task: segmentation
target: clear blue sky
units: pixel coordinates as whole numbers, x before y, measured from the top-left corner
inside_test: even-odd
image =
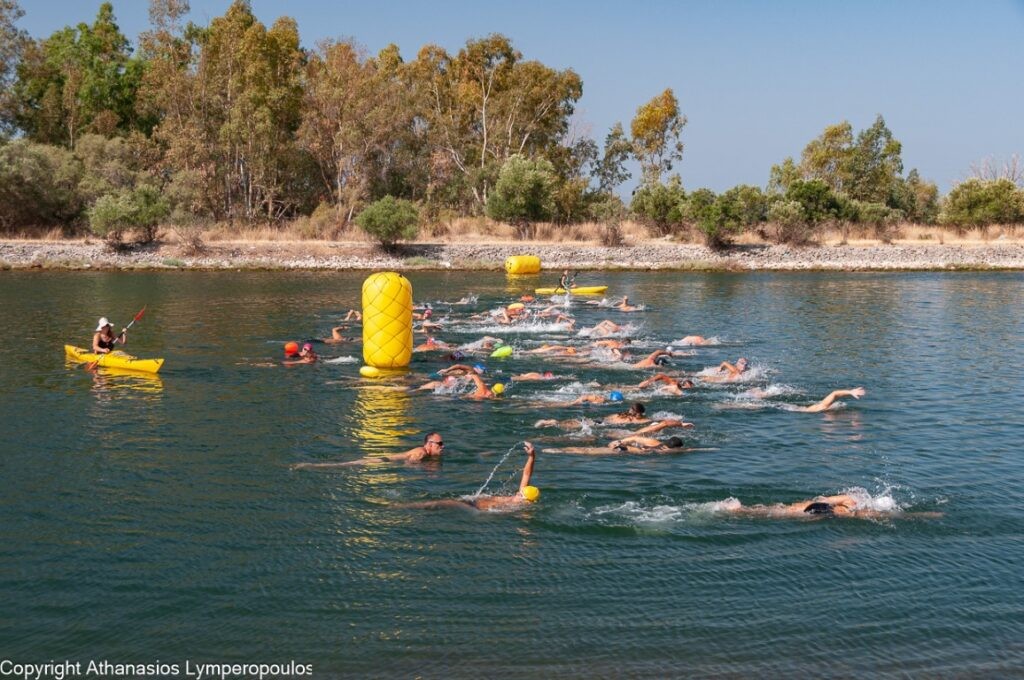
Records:
[[[628,126],[637,107],[667,87],[673,88],[689,121],[683,133],[686,150],[678,169],[688,190],[703,186],[719,191],[740,183],[765,185],[771,165],[790,155],[798,157],[804,145],[827,125],[846,119],[859,131],[881,113],[902,146],[906,171],[915,166],[944,191],[968,174],[971,164],[989,156],[1005,159],[1024,149],[1024,0],[988,0],[976,3],[941,0],[862,0],[855,2],[800,0],[709,0],[705,2],[572,0],[485,2],[478,0],[365,2],[253,0],[254,11],[267,25],[283,13],[296,18],[305,46],[327,37],[352,37],[374,53],[393,41],[410,61],[422,45],[434,42],[455,53],[469,38],[499,32],[508,35],[526,59],[536,59],[555,68],[572,68],[583,78],[584,94],[577,111],[578,120],[599,143],[616,120]],[[20,0],[26,15],[19,24],[37,38],[66,25],[93,20],[100,0]],[[146,0],[113,0],[120,28],[133,40],[148,24]],[[191,0],[193,21],[204,23],[224,12],[230,0]]]

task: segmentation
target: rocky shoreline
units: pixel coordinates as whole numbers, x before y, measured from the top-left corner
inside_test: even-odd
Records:
[[[197,254],[184,254],[177,244],[155,244],[115,254],[99,242],[73,241],[0,241],[0,269],[115,270],[161,269],[208,270],[248,269],[258,270],[501,269],[505,258],[514,254],[538,254],[546,268],[593,269],[747,271],[841,270],[845,271],[902,270],[985,269],[1024,270],[1024,243],[999,241],[974,245],[932,244],[843,245],[798,247],[774,245],[744,245],[719,253],[703,246],[655,241],[614,248],[590,244],[559,243],[407,244],[394,254],[384,254],[367,243],[323,242],[293,242],[213,243]]]

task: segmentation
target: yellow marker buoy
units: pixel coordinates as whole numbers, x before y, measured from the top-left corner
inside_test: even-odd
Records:
[[[363,356],[368,367],[379,369],[406,368],[411,360],[413,347],[412,288],[409,280],[397,272],[380,272],[369,276],[364,282],[362,289],[363,323]]]
[[[536,274],[540,272],[541,268],[541,261],[539,257],[531,255],[521,255],[517,256],[511,256],[506,259],[505,266],[507,273],[513,275]]]

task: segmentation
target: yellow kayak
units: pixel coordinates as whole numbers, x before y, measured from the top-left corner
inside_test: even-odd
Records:
[[[607,290],[607,286],[590,286],[588,287],[578,287],[570,288],[569,291],[574,295],[597,295],[602,294]],[[535,293],[539,295],[549,295],[564,294],[566,291],[562,288],[536,288]]]
[[[97,362],[97,366],[127,369],[156,374],[164,363],[164,358],[150,359],[139,359],[133,356],[117,351],[107,354],[95,354],[85,349],[69,345],[65,345],[66,356],[73,361],[82,362]]]

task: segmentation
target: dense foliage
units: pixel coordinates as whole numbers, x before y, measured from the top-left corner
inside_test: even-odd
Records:
[[[362,213],[365,227],[386,244],[414,237],[416,225],[457,216],[486,216],[514,225],[524,238],[533,234],[536,223],[614,222],[602,239],[618,242],[620,221],[631,215],[662,237],[693,230],[715,247],[727,246],[740,231],[755,229],[787,242],[807,241],[821,224],[862,224],[886,234],[901,221],[951,224],[957,228],[1024,221],[1024,197],[1017,178],[983,177],[956,186],[945,199],[914,168],[904,176],[901,145],[880,117],[859,133],[846,121],[827,127],[800,155],[773,166],[766,190],[742,184],[719,195],[706,189],[685,190],[676,170],[683,160],[685,116],[675,93],[668,88],[638,106],[628,126],[617,122],[605,135],[603,148],[572,123],[584,86],[578,74],[525,58],[504,35],[470,39],[455,53],[427,44],[409,61],[392,44],[373,56],[351,40],[332,40],[304,49],[295,20],[283,16],[268,27],[257,19],[248,0],[235,0],[224,13],[203,26],[186,22],[188,0],[150,0],[150,26],[134,48],[119,28],[110,3],[101,4],[94,20],[34,40],[16,26],[23,13],[16,0],[0,0],[0,228],[5,231],[56,225],[70,231],[89,229],[113,240],[132,230],[152,239],[159,219],[179,226],[218,222],[239,225],[297,220],[315,234],[335,236]],[[630,167],[640,167],[640,183],[626,212],[616,192],[631,176]]]

